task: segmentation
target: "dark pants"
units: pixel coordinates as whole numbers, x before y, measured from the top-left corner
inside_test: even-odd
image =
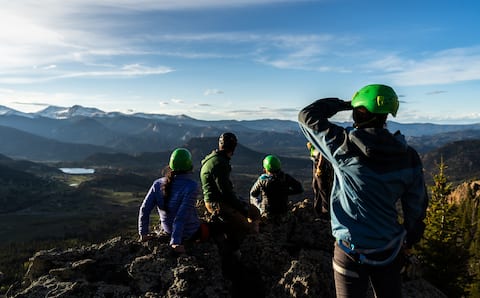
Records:
[[[233,250],[239,249],[241,243],[247,234],[254,234],[258,233],[257,227],[260,216],[259,210],[253,204],[248,204],[247,210],[240,210],[224,203],[218,203],[214,204],[210,203],[206,203],[206,207],[209,212],[213,214],[217,214],[221,219],[224,230],[227,237],[228,244],[230,245]]]
[[[364,264],[360,264],[355,261],[349,256],[335,243],[333,262],[336,293],[336,297],[366,297],[369,284],[370,282],[376,297],[380,298],[384,297],[389,298],[402,297],[401,290],[401,276],[400,272],[404,261],[404,257],[401,251],[391,264],[383,266],[375,266]],[[391,250],[377,256],[380,259],[386,259],[391,252]]]

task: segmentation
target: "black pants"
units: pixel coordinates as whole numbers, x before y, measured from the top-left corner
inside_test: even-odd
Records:
[[[335,243],[333,262],[335,284],[337,297],[366,297],[369,284],[370,282],[377,298],[389,298],[402,297],[401,290],[401,276],[400,272],[404,261],[404,256],[401,251],[393,262],[384,266],[375,266],[364,264],[360,264],[354,260],[349,256]],[[388,251],[378,255],[379,259],[385,259],[392,251]]]

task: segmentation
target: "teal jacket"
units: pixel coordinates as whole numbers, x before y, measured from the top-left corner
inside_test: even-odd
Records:
[[[207,202],[221,202],[233,204],[238,200],[233,188],[233,185],[230,179],[231,168],[230,159],[224,151],[215,150],[210,154],[205,157],[202,161],[202,165],[200,173],[200,177],[202,186],[204,201]]]
[[[330,202],[332,231],[334,237],[338,240],[343,240],[357,247],[370,249],[383,247],[393,239],[397,238],[406,230],[406,241],[409,246],[419,241],[424,231],[424,219],[428,202],[421,161],[416,151],[406,143],[404,136],[399,133],[392,134],[386,129],[374,128],[356,129],[352,127],[344,128],[327,120],[339,111],[352,110],[350,103],[336,98],[319,99],[299,112],[298,118],[301,129],[306,137],[324,156],[332,164],[334,171],[334,180]],[[396,206],[400,199],[403,211],[403,224],[398,221],[399,216]]]

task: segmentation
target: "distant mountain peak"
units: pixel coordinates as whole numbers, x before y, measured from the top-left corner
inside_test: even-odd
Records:
[[[105,112],[96,108],[84,107],[79,105],[75,105],[71,107],[50,106],[34,114],[39,116],[56,119],[64,119],[81,116],[86,117],[104,116],[107,115]]]
[[[0,105],[0,116],[7,115],[15,115],[25,117],[32,118],[32,116],[26,113],[21,112],[11,108],[4,106]]]

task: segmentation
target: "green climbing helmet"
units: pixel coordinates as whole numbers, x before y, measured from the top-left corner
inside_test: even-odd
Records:
[[[356,92],[352,99],[351,104],[353,108],[362,106],[366,108],[369,112],[379,114],[386,114],[391,113],[395,118],[399,105],[398,97],[395,92],[391,87],[385,85],[377,84],[371,84],[373,85],[368,85],[362,88]]]
[[[281,164],[280,160],[277,156],[273,155],[268,155],[264,158],[263,163],[263,168],[270,172],[274,172],[280,170],[281,168]]]
[[[176,148],[172,153],[170,157],[169,166],[173,171],[188,171],[192,170],[193,167],[192,162],[192,158],[191,154],[189,150],[185,148]]]

